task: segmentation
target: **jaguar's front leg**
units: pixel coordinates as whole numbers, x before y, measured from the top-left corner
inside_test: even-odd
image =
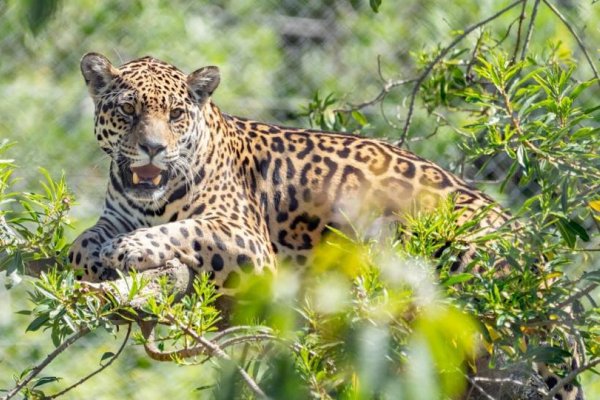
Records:
[[[103,264],[100,257],[100,253],[103,246],[110,241],[110,239],[126,231],[113,222],[111,222],[103,215],[95,225],[81,234],[74,242],[71,246],[68,257],[71,264],[76,270],[78,278],[86,281],[95,282],[114,279],[118,276],[115,270]]]
[[[126,271],[133,269],[144,270],[163,266],[170,260],[176,258],[197,271],[207,271],[213,277],[215,284],[226,289],[235,289],[240,281],[241,274],[259,272],[264,268],[274,267],[274,256],[269,245],[270,241],[256,232],[250,231],[233,222],[216,219],[204,220],[187,219],[148,228],[144,228],[118,236],[107,243],[101,248],[100,257],[102,265]]]

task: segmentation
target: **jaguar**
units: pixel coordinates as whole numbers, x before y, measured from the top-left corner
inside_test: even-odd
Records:
[[[488,210],[483,218],[478,218],[479,233],[490,232],[507,223],[509,217],[491,198],[435,164],[385,141],[350,134],[284,127],[233,116],[221,111],[210,98],[220,83],[219,68],[212,66],[203,67],[187,75],[173,65],[147,56],[115,68],[105,56],[90,52],[81,59],[81,71],[95,106],[95,135],[101,148],[110,158],[109,184],[100,219],[77,238],[69,252],[70,263],[81,272],[80,278],[87,281],[115,280],[119,271],[144,270],[162,266],[174,258],[198,272],[207,272],[216,287],[223,295],[234,295],[248,275],[275,272],[281,260],[301,267],[311,262],[312,250],[332,226],[346,233],[364,215],[377,214],[382,221],[401,221],[401,216],[417,203],[419,207],[432,208],[442,199],[451,196],[460,216],[457,224],[464,224],[484,209]],[[577,390],[572,386],[564,388],[556,398],[575,398]],[[468,254],[450,268],[460,270],[467,263]]]

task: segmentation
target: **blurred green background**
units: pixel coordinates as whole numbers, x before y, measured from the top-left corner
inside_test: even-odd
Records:
[[[381,58],[381,73],[385,78],[406,79],[417,75],[413,54],[448,44],[456,33],[511,3],[498,0],[384,0],[378,14],[371,11],[368,0],[222,0],[68,1],[0,0],[0,138],[16,142],[9,155],[18,164],[19,190],[37,190],[37,167],[44,166],[56,177],[64,172],[77,201],[72,213],[73,230],[69,234],[72,239],[98,217],[106,182],[107,159],[98,148],[92,135],[93,108],[79,72],[79,58],[88,51],[100,52],[117,64],[149,54],[189,72],[206,65],[218,65],[223,79],[213,99],[225,112],[272,122],[306,127],[308,120],[299,116],[317,90],[324,94],[333,93],[343,102],[358,103],[375,97],[381,88],[377,59]],[[140,349],[129,345],[124,356],[100,376],[68,395],[72,398],[104,399],[205,398],[207,392],[193,392],[194,388],[213,383],[212,367],[188,368],[149,362]],[[0,388],[12,387],[12,375],[44,356],[52,344],[42,332],[23,334],[29,318],[14,313],[26,304],[25,285],[9,292],[0,290]],[[74,379],[97,365],[104,351],[115,350],[119,343],[98,334],[79,343],[53,367],[52,374]],[[596,62],[598,54],[600,5],[591,0],[562,0],[554,2],[579,30]],[[549,43],[561,43],[561,50],[580,60],[584,60],[571,34],[545,9],[540,10],[531,45],[532,51],[542,52]],[[442,130],[428,140],[411,142],[410,149],[449,168],[457,157],[454,133]],[[378,106],[365,111],[371,123],[365,134],[397,138],[401,130],[386,123]],[[400,89],[383,104],[386,117],[401,127],[407,108],[403,98],[408,93]],[[428,136],[435,125],[426,113],[418,112],[411,128],[411,137]],[[517,20],[518,8],[491,24],[490,29],[500,36]],[[591,78],[589,68],[581,62],[577,74],[582,78]],[[477,35],[466,38],[466,44],[473,44]]]

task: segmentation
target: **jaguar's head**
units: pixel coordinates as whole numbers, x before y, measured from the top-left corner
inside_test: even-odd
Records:
[[[203,67],[187,76],[175,67],[152,57],[145,57],[130,62],[120,67],[114,67],[106,57],[96,53],[88,53],[81,59],[81,70],[95,105],[95,135],[101,147],[113,159],[113,178],[119,179],[126,197],[138,202],[157,202],[171,189],[183,182],[191,183],[191,162],[199,144],[207,138],[204,107],[209,107],[209,98],[220,82],[218,67]]]

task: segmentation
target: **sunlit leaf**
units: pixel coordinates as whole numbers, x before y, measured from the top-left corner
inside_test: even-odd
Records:
[[[473,279],[475,275],[468,273],[460,273],[458,274],[453,274],[449,276],[449,278],[443,281],[443,285],[446,286],[450,286],[461,283],[467,282]]]
[[[598,212],[600,212],[600,200],[593,200],[595,201],[591,201],[587,204],[595,211]]]
[[[355,110],[356,111],[352,111],[352,117],[362,126],[364,126],[368,124],[368,121],[364,115],[360,112]]]

